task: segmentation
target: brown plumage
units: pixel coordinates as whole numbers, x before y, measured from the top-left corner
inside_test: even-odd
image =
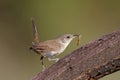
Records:
[[[45,70],[45,67],[43,62],[43,58],[45,57],[49,58],[47,59],[51,61],[52,60],[53,60],[57,62],[59,59],[60,58],[55,58],[56,55],[58,55],[63,52],[72,40],[74,38],[77,36],[79,39],[79,35],[66,34],[59,37],[55,39],[51,40],[49,40],[42,42],[39,41],[38,34],[34,19],[32,19],[33,32],[34,38],[34,42],[32,42],[32,47],[29,48],[31,49],[37,53],[41,55],[41,56],[40,60],[42,64],[43,70]]]

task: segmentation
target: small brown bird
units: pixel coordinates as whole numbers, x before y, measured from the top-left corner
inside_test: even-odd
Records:
[[[80,36],[78,35],[66,34],[61,36],[57,38],[52,40],[48,40],[43,42],[40,42],[38,38],[38,34],[37,29],[35,25],[35,22],[32,18],[32,22],[34,37],[34,42],[32,42],[32,47],[29,48],[31,49],[37,53],[41,55],[40,60],[42,64],[43,70],[44,72],[45,68],[43,61],[43,58],[46,57],[47,57],[49,61],[53,61],[57,62],[59,59],[60,58],[55,58],[55,57],[64,51],[69,44],[73,39],[73,38],[78,37]]]

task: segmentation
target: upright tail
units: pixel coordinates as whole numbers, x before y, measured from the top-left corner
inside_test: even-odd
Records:
[[[38,44],[39,42],[39,40],[37,28],[35,24],[35,21],[32,17],[32,22],[33,32],[34,40],[34,44]]]

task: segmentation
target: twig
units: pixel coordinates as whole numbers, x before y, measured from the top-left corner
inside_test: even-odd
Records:
[[[41,73],[39,73],[32,79],[35,80],[96,80],[104,76],[112,73],[116,71],[120,70],[120,30],[119,30],[104,36],[96,40],[85,45],[74,51],[70,54],[66,56],[55,64],[53,65],[45,71]]]

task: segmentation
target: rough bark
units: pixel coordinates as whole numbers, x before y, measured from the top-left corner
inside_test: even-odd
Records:
[[[70,54],[66,56],[53,65],[45,71],[37,74],[33,79],[34,80],[96,80],[104,76],[112,73],[116,71],[120,70],[120,30],[119,30],[109,34],[105,35],[100,38],[85,45],[74,51]]]

